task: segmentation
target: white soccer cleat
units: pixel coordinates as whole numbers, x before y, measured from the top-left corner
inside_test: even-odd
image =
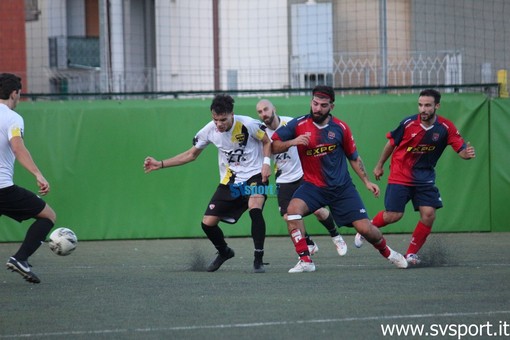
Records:
[[[338,235],[332,238],[332,242],[335,244],[336,248],[337,251],[340,256],[344,256],[347,252],[347,245],[341,235]]]
[[[315,264],[312,262],[305,262],[301,260],[299,260],[299,262],[292,268],[287,272],[291,273],[295,273],[310,272],[314,272],[315,270]]]
[[[392,263],[399,268],[404,269],[408,267],[408,262],[405,257],[401,254],[395,251],[388,247],[390,251],[390,254],[387,259]]]
[[[355,235],[354,244],[357,248],[361,248],[364,242],[365,238],[359,233],[358,233]]]
[[[421,263],[421,260],[418,255],[410,253],[411,254],[407,254],[405,257],[408,264],[408,265],[412,266],[417,265]]]
[[[308,245],[308,248],[310,255],[313,255],[319,251],[319,249],[318,245],[314,242],[314,244],[310,245]]]

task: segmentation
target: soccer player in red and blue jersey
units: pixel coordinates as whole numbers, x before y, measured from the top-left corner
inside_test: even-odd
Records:
[[[286,151],[293,146],[297,146],[299,156],[304,174],[303,183],[295,192],[287,208],[287,218],[288,230],[300,259],[296,266],[289,270],[290,273],[315,272],[315,265],[311,259],[305,239],[305,230],[302,218],[322,207],[328,206],[336,224],[340,226],[352,226],[372,244],[386,258],[400,268],[406,268],[408,264],[402,255],[388,247],[384,238],[379,230],[370,223],[365,207],[355,187],[349,174],[347,164],[349,164],[370,191],[377,197],[379,193],[379,187],[369,180],[362,161],[358,153],[351,130],[346,123],[330,115],[334,107],[335,94],[333,88],[326,86],[316,86],[312,92],[311,109],[309,114],[294,119],[277,129],[273,135],[272,154],[278,154]]]
[[[402,120],[397,128],[387,134],[388,141],[373,172],[378,181],[384,173],[383,166],[391,154],[390,172],[385,197],[385,210],[379,212],[373,219],[372,223],[379,228],[398,221],[402,218],[407,203],[412,200],[415,211],[420,211],[420,219],[412,235],[409,247],[406,253],[406,259],[410,265],[420,264],[420,259],[417,254],[424,244],[431,230],[435,217],[435,211],[443,206],[438,188],[435,185],[435,166],[446,147],[450,144],[454,151],[462,158],[468,160],[475,157],[475,149],[468,143],[466,144],[454,124],[449,120],[436,114],[440,106],[441,93],[432,89],[426,89],[419,94],[418,105],[419,113]],[[356,235],[355,243],[358,248],[362,243],[361,235]]]

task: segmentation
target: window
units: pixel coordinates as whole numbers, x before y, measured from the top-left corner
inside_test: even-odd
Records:
[[[38,8],[38,0],[25,0],[25,21],[37,21],[41,12]]]

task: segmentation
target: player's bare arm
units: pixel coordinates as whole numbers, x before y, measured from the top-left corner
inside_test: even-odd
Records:
[[[290,141],[287,141],[273,140],[271,147],[272,151],[273,154],[277,154],[285,152],[292,146],[290,143]]]
[[[373,171],[374,177],[375,175],[376,180],[380,180],[384,173],[384,165],[387,160],[393,152],[395,147],[391,145],[392,144],[388,141],[384,147],[378,162],[375,167]]]
[[[33,160],[30,153],[26,147],[22,138],[17,136],[10,139],[11,146],[17,160],[20,164],[36,178],[37,184],[39,188],[39,195],[46,195],[50,190],[50,186],[48,182],[44,177],[39,169]]]
[[[285,141],[278,140],[274,140],[271,146],[273,154],[277,154],[285,152],[292,146],[305,145],[305,146],[309,144],[310,140],[309,136],[305,135],[300,135],[295,138],[291,140]]]
[[[468,160],[476,157],[475,150],[476,149],[472,146],[471,146],[470,142],[467,142],[467,147],[460,152],[459,151],[459,156],[463,158],[464,159]]]
[[[271,141],[267,135],[268,134],[264,134],[264,136],[262,140],[263,145],[263,149],[264,161],[261,172],[263,182],[267,182],[271,174],[270,159],[272,146],[271,145]]]
[[[150,156],[146,157],[144,161],[144,170],[146,174],[152,171],[157,170],[168,167],[172,167],[182,165],[196,160],[201,153],[203,149],[199,149],[193,146],[186,151],[171,158],[163,160],[157,160]]]
[[[352,168],[365,185],[369,191],[373,193],[375,197],[379,197],[380,190],[378,186],[374,183],[372,183],[369,179],[363,162],[360,156],[355,160],[349,160],[350,163]]]

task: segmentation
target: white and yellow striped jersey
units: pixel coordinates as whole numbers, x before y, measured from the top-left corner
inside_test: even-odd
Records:
[[[197,133],[193,142],[194,146],[199,149],[203,149],[212,142],[218,149],[218,158],[220,178],[220,183],[225,185],[229,184],[245,182],[254,175],[261,173],[263,162],[263,147],[262,140],[265,134],[259,121],[247,116],[234,115],[233,125],[229,131],[223,132],[219,132],[216,127],[214,121],[210,122]]]

